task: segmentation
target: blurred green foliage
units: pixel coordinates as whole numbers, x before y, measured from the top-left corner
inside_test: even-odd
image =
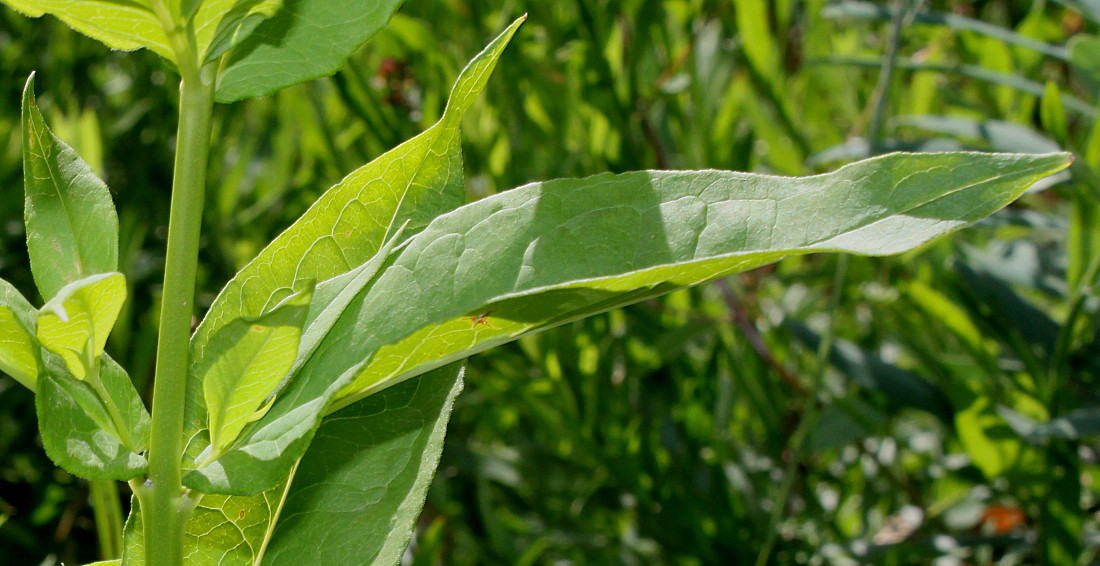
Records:
[[[217,110],[200,278],[202,307],[233,273],[340,176],[422,130],[440,116],[448,85],[474,50],[521,12],[531,14],[481,101],[463,123],[467,186],[472,200],[534,180],[645,168],[718,168],[807,175],[873,153],[897,149],[1072,150],[1079,156],[1072,173],[958,237],[891,260],[809,256],[539,334],[471,359],[467,391],[459,400],[444,458],[408,559],[413,564],[913,564],[1087,564],[1097,561],[1100,404],[1096,285],[1100,262],[1100,129],[1095,121],[1100,69],[1100,8],[1094,0],[955,0],[871,2],[808,0],[566,0],[561,2],[420,0],[408,2],[385,30],[336,76]],[[3,8],[0,24],[0,233],[0,274],[24,290],[32,289],[23,241],[18,99],[26,75],[37,69],[41,105],[53,128],[97,169],[114,191],[122,228],[121,268],[135,289],[108,347],[145,392],[151,375],[174,124],[174,77],[152,54],[110,52],[52,20],[31,21]],[[71,563],[97,558],[86,484],[54,469],[38,445],[31,395],[5,376],[0,382],[0,556],[6,564]]]

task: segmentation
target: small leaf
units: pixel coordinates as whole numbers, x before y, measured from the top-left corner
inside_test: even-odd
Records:
[[[216,95],[218,102],[229,102],[265,95],[298,83],[332,74],[342,67],[350,55],[385,26],[403,0],[297,0],[288,2],[274,16],[263,22],[239,45],[232,51],[220,75]]]
[[[108,189],[71,148],[51,133],[34,103],[32,74],[24,88],[22,114],[24,178],[26,198],[27,245],[35,282],[44,298],[55,296],[65,285],[92,275],[115,271],[117,267],[118,245],[118,220]],[[63,2],[67,5],[99,4],[99,2]]]
[[[399,563],[411,536],[439,461],[449,417],[456,398],[463,386],[463,369],[458,365],[449,365],[364,400],[327,417],[296,470],[262,564],[266,566],[289,566],[307,563],[381,565],[390,566]]]
[[[160,20],[156,17],[148,0],[1,0],[11,7],[31,17],[39,17],[45,14],[51,14],[79,32],[95,39],[114,49],[128,51],[145,47],[174,62],[174,55]]]
[[[303,326],[313,292],[311,287],[288,298],[270,312],[258,318],[239,319],[224,327],[214,338],[215,348],[207,366],[199,370],[203,382],[214,455],[218,455],[234,441],[240,432],[288,373],[296,358]]]
[[[126,299],[127,290],[124,276],[120,273],[109,273],[89,277],[67,285],[39,311],[37,329],[37,337],[42,347],[62,357],[71,373],[79,379],[85,379],[93,369],[92,365],[101,355],[110,332]]]
[[[36,404],[43,444],[48,455],[57,465],[78,476],[88,479],[109,479],[125,481],[145,473],[147,462],[142,454],[148,445],[149,415],[125,371],[105,354],[99,368],[101,388],[77,379],[66,371],[61,360],[46,364],[47,370],[39,377]]]

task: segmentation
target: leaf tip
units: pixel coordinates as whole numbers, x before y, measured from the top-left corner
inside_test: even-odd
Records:
[[[36,74],[36,71],[32,71],[28,77],[22,95],[22,103],[24,112],[30,107],[35,106],[34,86],[34,82]]]

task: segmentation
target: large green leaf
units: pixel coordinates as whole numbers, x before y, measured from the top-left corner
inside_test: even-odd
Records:
[[[459,131],[460,119],[483,89],[501,53],[522,20],[517,20],[464,68],[453,89],[446,111],[440,121],[428,130],[354,172],[323,195],[292,227],[278,237],[228,283],[216,300],[192,339],[192,363],[195,368],[207,357],[213,335],[235,318],[259,316],[310,280],[328,280],[357,267],[366,271],[319,285],[316,305],[346,304],[351,297],[335,291],[349,285],[361,287],[370,282],[388,253],[386,244],[399,245],[398,233],[412,234],[424,228],[434,217],[460,206],[464,200]],[[187,411],[188,461],[192,462],[209,443],[208,434],[194,423],[206,423],[206,406],[198,392],[203,386],[197,371],[191,371]],[[293,443],[279,448],[303,453],[322,413],[314,410],[311,419],[297,422],[285,421],[265,433],[287,440],[287,433],[300,435]],[[244,480],[251,486],[242,492],[258,493],[281,479],[297,456],[289,462],[271,457],[268,464],[274,467],[271,475],[259,472]],[[332,313],[320,317],[321,308],[312,309],[306,333],[307,343],[316,335],[322,337],[334,323]],[[189,474],[194,487],[208,491],[214,488],[195,474]],[[253,439],[261,442],[264,435],[257,432]],[[377,263],[365,267],[375,257]]]
[[[232,443],[247,423],[254,419],[262,404],[286,376],[295,360],[313,289],[309,288],[286,299],[270,312],[260,317],[236,320],[221,329],[214,339],[214,353],[205,360],[209,363],[199,371],[203,381],[212,448],[211,459]]]
[[[172,61],[174,57],[167,36],[148,0],[1,0],[6,4],[33,18],[48,14],[55,16],[74,29],[99,41],[114,49],[131,50],[145,47]]]
[[[36,383],[39,372],[39,359],[37,342],[33,335],[35,325],[36,311],[20,292],[7,282],[0,278],[0,369],[33,391],[36,390]]]
[[[33,75],[28,80],[23,94],[22,113],[24,175],[26,199],[27,244],[33,275],[40,292],[44,298],[54,297],[66,284],[92,275],[115,271],[117,267],[118,245],[118,221],[108,189],[70,147],[52,134],[35,104]],[[100,4],[96,2],[62,2],[67,5]]]
[[[262,564],[271,566],[296,565],[313,561],[326,564],[397,565],[410,539],[441,454],[447,424],[455,399],[463,387],[461,366],[450,365],[375,395],[327,417],[297,469]]]
[[[951,154],[894,154],[850,165],[830,174],[801,179],[716,171],[686,172],[640,172],[538,183],[496,195],[443,215],[415,236],[367,289],[354,299],[320,346],[266,413],[223,458],[219,469],[193,471],[184,481],[201,491],[255,494],[278,481],[298,458],[310,434],[309,426],[340,391],[340,407],[396,382],[534,331],[798,254],[829,251],[879,255],[903,252],[983,217],[1012,201],[1034,182],[1069,165],[1068,154],[1031,155],[955,153]]]
[[[345,63],[348,57],[371,37],[386,26],[402,0],[286,0],[281,10],[258,26],[240,45],[231,52],[219,78],[216,96],[219,102],[229,102],[264,95],[295,84],[334,73]]]
[[[47,453],[56,464],[76,475],[89,479],[111,479],[124,481],[144,474],[147,463],[143,453],[148,444],[149,428],[149,415],[125,371],[107,356],[103,354],[98,373],[102,387],[93,387],[92,383],[77,379],[68,372],[60,359],[47,357],[46,370],[39,378],[36,405],[43,444]]]
[[[357,367],[355,381],[343,394],[352,400],[387,384],[530,332],[798,254],[828,251],[875,255],[900,253],[980,219],[1012,201],[1037,180],[1068,167],[1071,157],[1061,153],[1040,155],[955,153],[947,154],[893,154],[852,164],[829,174],[802,178],[786,178],[727,172],[640,172],[534,184],[488,198],[443,216],[411,240],[394,263],[339,322],[306,369],[334,376]],[[301,391],[320,385],[311,377],[297,381]]]

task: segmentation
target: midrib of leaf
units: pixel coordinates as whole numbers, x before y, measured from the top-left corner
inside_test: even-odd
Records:
[[[271,516],[259,549],[253,562],[253,566],[261,566],[263,559],[284,507],[298,468],[301,462],[301,458],[299,458],[292,467],[283,489],[279,502]]]

